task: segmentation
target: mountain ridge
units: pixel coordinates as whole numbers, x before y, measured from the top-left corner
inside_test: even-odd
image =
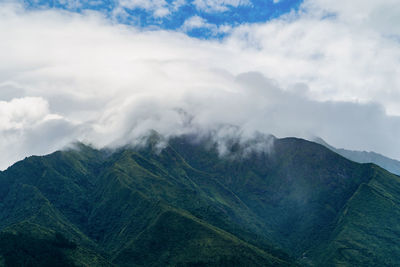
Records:
[[[341,155],[346,158],[359,163],[373,163],[397,175],[400,175],[400,161],[390,158],[378,153],[370,151],[369,152],[365,151],[350,150],[342,148],[336,148],[332,146],[327,143],[321,138],[315,138],[311,141],[313,141],[320,144]]]
[[[343,235],[340,227],[349,215],[346,211],[362,204],[352,201],[355,195],[364,197],[366,190],[358,191],[366,184],[397,201],[397,184],[399,178],[371,164],[358,164],[348,160],[318,144],[295,138],[274,139],[272,150],[247,152],[246,157],[224,157],[220,155],[216,143],[211,139],[195,139],[191,136],[179,136],[169,140],[162,151],[156,150],[157,142],[151,140],[141,147],[124,147],[114,151],[100,150],[81,144],[77,148],[56,152],[43,157],[33,156],[15,164],[0,174],[0,217],[3,218],[0,233],[14,232],[16,236],[6,236],[2,238],[17,240],[21,232],[33,235],[32,239],[49,244],[49,250],[64,256],[65,264],[117,266],[168,265],[173,266],[204,265],[293,266],[332,262],[345,262],[336,251],[342,248],[334,246]],[[0,248],[0,254],[7,266],[14,259],[5,246]],[[56,236],[62,236],[65,244],[76,244],[76,249],[53,246]],[[239,154],[246,150],[245,144],[232,142],[229,152]],[[388,252],[382,248],[376,256],[377,262],[386,263],[382,255]],[[377,212],[364,207],[361,211],[370,217]],[[382,246],[391,239],[386,236],[384,240],[376,239]],[[384,206],[386,202],[379,196],[378,201]],[[36,225],[42,230],[37,235]]]

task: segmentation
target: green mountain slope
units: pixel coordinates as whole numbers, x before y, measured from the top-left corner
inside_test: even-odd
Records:
[[[183,212],[171,210],[162,213],[142,232],[138,235],[136,239],[130,241],[115,258],[115,263],[122,266],[131,266],[133,262],[138,265],[147,266],[151,263],[153,265],[162,266],[166,266],[170,265],[175,266],[253,266],[287,266],[289,263],[274,256],[256,247],[251,245],[224,231]]]
[[[388,173],[376,167],[372,167],[374,170],[373,178],[367,183],[361,185],[346,205],[339,218],[334,231],[326,246],[322,246],[318,252],[321,265],[328,266],[397,266],[400,262],[400,248],[399,244],[400,232],[399,217],[400,219],[400,181],[399,177],[388,175]]]
[[[358,164],[348,160],[318,144],[295,138],[274,139],[272,150],[268,152],[270,137],[253,140],[257,145],[266,145],[266,149],[250,150],[251,143],[241,144],[232,139],[227,156],[220,156],[213,138],[199,138],[195,136],[183,136],[170,139],[163,150],[159,150],[160,137],[153,133],[144,146],[121,148],[115,151],[99,150],[80,144],[76,148],[42,157],[30,157],[14,165],[0,174],[0,264],[11,266],[22,265],[40,266],[46,264],[41,260],[60,266],[284,266],[307,265],[350,265],[357,263],[369,266],[399,262],[399,246],[395,243],[398,236],[396,221],[400,219],[398,206],[400,199],[399,178],[371,164]]]
[[[344,157],[356,162],[361,163],[373,163],[397,175],[400,175],[400,161],[389,158],[377,153],[372,152],[349,150],[341,148],[336,148],[326,143],[323,139],[319,138],[315,138],[314,142],[321,144]]]
[[[0,265],[9,266],[98,266],[111,266],[112,264],[101,256],[84,246],[78,245],[74,242],[69,240],[62,234],[51,229],[35,224],[28,222],[23,222],[4,229],[0,234],[0,252],[2,259]]]
[[[217,151],[203,149],[208,145],[190,145],[190,143],[177,142],[171,141],[178,151],[186,157],[189,163],[218,177],[222,183],[233,191],[261,220],[263,230],[271,232],[270,238],[293,254],[299,256],[306,250],[322,241],[329,232],[331,227],[330,223],[334,220],[347,201],[357,189],[360,184],[370,180],[369,167],[353,163],[317,144],[294,138],[275,140],[274,149],[270,154],[253,154],[246,158],[218,160]],[[210,161],[202,160],[211,154],[214,160]]]

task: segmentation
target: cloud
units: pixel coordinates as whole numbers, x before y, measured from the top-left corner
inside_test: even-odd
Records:
[[[215,25],[207,23],[207,21],[203,18],[199,16],[195,15],[197,16],[193,16],[185,20],[185,21],[182,26],[183,30],[186,31],[193,30],[191,29],[198,28],[211,28],[215,27]]]
[[[118,0],[118,4],[119,8],[136,9],[138,8],[143,9],[149,12],[152,12],[154,17],[160,18],[164,17],[170,14],[170,10],[169,5],[165,0]],[[176,1],[171,5],[176,8],[181,4]]]
[[[365,103],[373,101],[382,104],[388,113],[394,115],[400,115],[399,98],[400,79],[398,65],[400,57],[400,50],[399,43],[394,30],[389,35],[387,29],[383,32],[369,25],[369,13],[355,12],[354,16],[366,18],[356,23],[342,13],[341,9],[334,10],[327,8],[318,1],[306,1],[299,13],[292,13],[275,20],[263,24],[243,25],[233,31],[233,35],[227,41],[230,47],[234,47],[248,51],[255,51],[245,55],[246,60],[253,62],[253,70],[261,71],[280,81],[284,88],[289,87],[293,81],[301,82],[308,85],[310,97],[322,101],[326,100],[349,101]],[[386,5],[385,1],[381,1],[381,7]],[[374,4],[377,9],[379,4]]]
[[[36,97],[24,97],[26,98],[14,99],[8,102],[4,101],[0,101],[0,115],[1,113],[0,122],[0,130],[3,131],[18,130],[36,123],[36,122],[41,120],[45,120],[49,112],[48,107],[48,103],[44,99]]]
[[[354,28],[357,28],[361,30],[376,31],[388,35],[400,35],[400,29],[396,26],[400,21],[399,12],[400,14],[400,8],[397,1],[393,0],[371,1],[365,1],[359,0],[353,1],[350,5],[349,1],[341,0],[336,1],[332,0],[306,0],[303,5],[304,9],[310,11],[309,13],[318,16],[325,14],[335,14],[340,21]]]
[[[59,4],[64,5],[67,7],[65,8],[72,9],[77,9],[82,7],[82,5],[81,0],[58,0]]]
[[[142,9],[148,12],[151,12],[155,18],[163,18],[169,15],[174,12],[176,12],[183,6],[187,4],[185,0],[175,0],[170,3],[164,0],[118,0],[116,7],[114,7],[113,13],[119,15],[124,14],[125,9],[131,10],[138,9]]]
[[[250,0],[193,0],[193,5],[199,10],[201,10],[207,12],[224,12],[230,9],[231,8],[236,8],[240,6],[250,6],[251,4]]]
[[[210,23],[209,23],[203,18],[199,16],[195,15],[185,20],[181,28],[184,32],[189,32],[195,29],[206,29],[210,31],[212,36],[213,35],[224,34],[229,33],[232,29],[232,27],[228,25],[218,25],[220,26]]]
[[[24,97],[22,98],[14,98],[9,101],[0,101],[0,147],[3,152],[0,157],[0,168],[6,168],[9,164],[21,159],[24,152],[33,151],[40,154],[46,153],[51,149],[56,149],[69,143],[70,139],[65,137],[72,133],[63,126],[69,124],[62,116],[50,113],[49,104],[45,99],[38,97]],[[66,142],[62,139],[68,139]]]
[[[147,31],[114,23],[95,12],[79,14],[56,10],[26,10],[19,5],[5,4],[0,5],[0,32],[2,36],[0,46],[0,148],[3,152],[0,158],[0,169],[28,155],[49,153],[75,140],[86,141],[99,146],[115,146],[136,142],[152,128],[166,136],[194,132],[216,131],[218,138],[235,134],[246,140],[257,132],[273,134],[277,136],[321,137],[333,145],[353,149],[373,150],[400,159],[400,142],[398,136],[400,132],[399,107],[400,71],[397,67],[400,59],[399,43],[395,40],[396,29],[381,31],[379,27],[372,27],[366,18],[355,23],[347,17],[342,9],[325,8],[319,1],[307,1],[300,11],[263,24],[241,25],[232,29],[231,35],[220,41],[191,39],[182,32],[162,31]],[[201,28],[207,21],[196,18],[186,25]],[[361,16],[370,17],[369,11],[359,11]],[[374,8],[385,6],[390,2],[380,2]]]

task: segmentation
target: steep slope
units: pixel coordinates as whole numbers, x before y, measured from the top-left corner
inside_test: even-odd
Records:
[[[400,175],[400,161],[389,158],[382,155],[374,152],[358,151],[344,149],[340,148],[336,148],[328,144],[321,138],[316,138],[314,141],[328,148],[344,157],[356,162],[361,163],[373,163],[397,175]]]
[[[258,248],[249,244],[226,232],[192,216],[184,212],[171,209],[162,213],[135,239],[129,242],[117,255],[114,262],[119,265],[124,266],[131,266],[133,261],[136,265],[148,266],[150,262],[154,265],[161,266],[222,266],[288,266],[288,262],[273,256]]]
[[[0,173],[0,261],[7,265],[21,259],[36,265],[42,264],[35,255],[56,255],[62,262],[52,262],[59,265],[116,266],[290,266],[297,265],[293,258],[298,258],[303,265],[342,265],[363,264],[367,266],[391,264],[399,261],[399,246],[395,243],[398,232],[395,222],[400,220],[398,209],[400,194],[399,178],[371,164],[358,164],[346,159],[318,144],[295,138],[273,139],[274,146],[270,147],[272,137],[263,137],[244,144],[231,139],[227,155],[220,156],[213,138],[199,138],[195,136],[182,136],[171,139],[160,152],[159,143],[161,137],[152,134],[145,146],[120,148],[114,151],[99,150],[80,144],[76,148],[42,157],[30,157]],[[16,255],[12,253],[7,243],[14,244]],[[29,249],[25,244],[43,248],[42,250]],[[250,150],[255,143],[259,149]]]
[[[397,266],[400,262],[400,248],[399,244],[400,232],[399,217],[400,219],[400,181],[399,177],[392,175],[381,169],[371,166],[374,170],[373,178],[367,183],[361,185],[342,211],[331,237],[326,246],[322,246],[316,253],[321,265],[326,266]]]
[[[103,255],[105,261],[114,261],[123,265],[142,264],[126,259],[126,251],[143,251],[143,247],[139,245],[145,233],[152,233],[149,225],[167,224],[164,214],[170,214],[172,209],[183,226],[187,225],[198,226],[198,233],[190,227],[178,227],[170,223],[169,232],[177,236],[197,235],[195,245],[188,247],[190,239],[178,239],[168,245],[168,252],[173,259],[173,264],[205,264],[215,261],[210,255],[218,255],[218,261],[227,262],[240,260],[242,264],[273,265],[279,263],[286,266],[294,264],[288,256],[271,246],[266,239],[247,230],[246,223],[252,224],[248,210],[235,195],[209,176],[193,169],[185,163],[183,159],[171,149],[167,149],[160,155],[153,153],[151,146],[139,152],[131,149],[122,149],[111,154],[106,151],[97,151],[82,145],[79,150],[59,152],[43,157],[31,157],[16,164],[3,173],[1,182],[4,187],[0,213],[3,218],[2,229],[14,228],[18,223],[27,221],[44,229],[58,232],[73,242],[95,255]],[[71,255],[65,259],[75,264],[83,261],[76,254],[62,250],[63,255]],[[44,238],[33,235],[32,240],[46,240],[51,243],[52,237]],[[158,235],[151,234],[145,239],[157,242]],[[14,229],[15,238],[23,238],[20,232]],[[198,254],[199,247],[207,247],[202,254]],[[233,231],[235,235],[230,234],[218,227]],[[154,248],[150,246],[146,254],[153,253]],[[155,258],[153,264],[161,263]],[[182,247],[186,248],[185,252],[180,252]],[[181,233],[182,229],[186,229],[187,233]],[[198,257],[192,258],[195,253]]]
[[[74,242],[69,240],[62,234],[51,229],[29,222],[23,222],[4,229],[0,234],[0,266],[111,266],[111,263],[98,254],[84,246],[78,245]]]
[[[336,217],[347,201],[353,194],[361,183],[368,182],[370,178],[370,167],[353,163],[315,143],[293,138],[275,140],[273,152],[265,154],[255,153],[244,158],[230,159],[218,159],[217,149],[211,150],[204,149],[210,145],[191,143],[189,136],[184,140],[172,140],[171,145],[184,156],[191,165],[217,176],[224,185],[232,190],[263,223],[263,230],[272,232],[271,238],[281,246],[298,256],[325,239],[331,230],[331,223]]]
[[[72,166],[80,162],[74,159],[82,156],[77,154],[73,156],[66,153],[57,152],[49,156],[43,157],[32,157],[16,164],[5,172],[1,181],[2,193],[0,199],[1,203],[0,216],[0,227],[2,231],[0,235],[0,252],[3,256],[6,266],[82,266],[86,265],[93,266],[109,266],[110,262],[100,255],[100,250],[97,245],[84,234],[78,226],[70,221],[81,221],[88,204],[87,199],[82,198],[85,187],[80,185],[86,174],[80,165]],[[75,160],[66,160],[70,156]],[[56,165],[57,169],[52,167]]]

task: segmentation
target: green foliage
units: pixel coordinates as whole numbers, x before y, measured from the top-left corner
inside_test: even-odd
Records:
[[[54,246],[59,248],[76,249],[77,247],[77,246],[75,242],[70,241],[64,236],[61,233],[57,232],[56,232],[54,241],[52,242]]]
[[[399,223],[400,213],[400,181],[399,177],[390,174],[373,166],[376,170],[373,177],[368,184],[362,184],[346,205],[339,218],[329,241],[319,249],[318,253],[314,252],[321,265],[328,266],[396,266],[400,261],[400,248],[398,244],[398,239],[400,235],[400,227]]]
[[[148,266],[149,264],[159,266],[190,266],[194,265],[205,266],[219,266],[230,263],[234,263],[240,266],[286,266],[291,265],[291,263],[275,257],[238,239],[234,236],[228,233],[199,220],[192,216],[183,212],[171,210],[163,213],[144,231],[123,250],[118,255],[115,261],[118,265],[129,266],[133,264],[141,266]]]
[[[115,151],[99,150],[80,144],[74,149],[40,157],[30,157],[16,164],[0,174],[0,261],[9,266],[42,266],[48,263],[54,266],[190,266],[293,266],[298,264],[359,266],[390,265],[400,262],[400,253],[396,240],[400,233],[397,223],[400,219],[400,179],[371,164],[356,164],[317,144],[294,138],[276,139],[271,152],[249,152],[247,145],[231,140],[230,154],[221,157],[211,139],[201,139],[183,136],[172,139],[162,151],[157,148],[160,138],[154,132],[146,146],[134,148],[125,147]]]
[[[54,240],[36,238],[36,237],[20,233],[15,234],[7,232],[0,233],[0,253],[4,258],[4,262],[6,266],[50,266],[48,267],[57,266],[75,266],[73,262],[63,254],[63,249],[75,249],[77,245],[72,242],[67,240],[64,236],[59,233],[58,232]]]
[[[315,141],[320,144],[341,155],[346,158],[359,163],[373,163],[383,168],[396,175],[400,175],[400,161],[389,158],[375,152],[357,151],[342,149],[338,149],[327,144],[323,139],[317,138]]]

